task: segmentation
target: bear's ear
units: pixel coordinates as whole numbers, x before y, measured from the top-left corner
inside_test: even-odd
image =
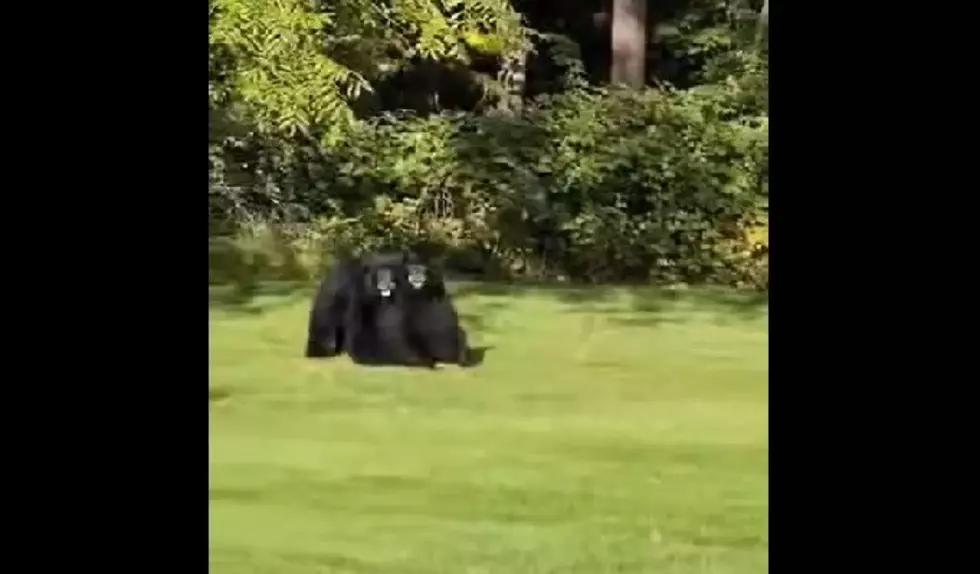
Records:
[[[449,291],[446,285],[445,280],[443,274],[439,271],[434,270],[431,275],[431,280],[433,285],[437,292],[440,297],[449,297]]]
[[[444,280],[440,269],[435,265],[427,266],[427,280],[430,286],[434,288],[444,289]]]
[[[373,294],[376,287],[376,283],[373,270],[368,265],[360,265],[360,274],[362,278],[364,292],[367,294]]]
[[[360,279],[358,286],[362,293],[369,295],[373,293],[374,285],[374,268],[362,259],[359,259],[356,264],[351,266],[351,278],[355,280]]]

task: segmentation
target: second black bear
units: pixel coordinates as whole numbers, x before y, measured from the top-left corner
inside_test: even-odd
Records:
[[[465,366],[469,363],[469,352],[466,333],[461,327],[459,317],[447,291],[440,273],[431,266],[422,264],[417,258],[409,257],[404,265],[404,277],[408,292],[405,296],[406,318],[408,330],[414,340],[422,347],[421,351],[436,362],[453,363]]]

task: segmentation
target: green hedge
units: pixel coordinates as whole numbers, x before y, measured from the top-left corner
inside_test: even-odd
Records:
[[[239,226],[239,238],[212,242],[212,277],[230,277],[229,266],[252,276],[295,274],[313,276],[330,254],[389,246],[409,246],[443,258],[449,265],[493,276],[556,277],[587,281],[636,281],[766,285],[768,281],[767,237],[768,181],[768,126],[765,114],[747,108],[739,85],[720,85],[708,90],[681,92],[658,90],[635,91],[577,90],[537,102],[520,117],[447,114],[427,117],[389,116],[359,125],[343,144],[317,156],[294,154],[267,171],[265,186],[284,190],[279,203],[292,202],[307,210],[305,226]]]

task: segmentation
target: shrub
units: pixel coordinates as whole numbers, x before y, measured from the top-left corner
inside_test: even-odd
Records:
[[[731,260],[721,245],[740,241],[743,226],[752,224],[764,209],[767,186],[762,186],[760,177],[767,141],[765,131],[732,122],[714,121],[705,112],[705,102],[686,93],[650,90],[642,92],[624,91],[577,92],[563,96],[541,111],[552,135],[551,164],[555,181],[548,191],[569,246],[566,263],[573,276],[584,276],[597,280],[636,279],[669,281],[736,283]]]
[[[756,245],[759,229],[765,229],[768,197],[768,159],[767,122],[744,115],[744,96],[739,90],[639,91],[579,89],[538,101],[521,116],[449,114],[421,117],[391,115],[356,126],[347,142],[322,157],[319,173],[336,174],[331,181],[320,181],[315,200],[304,201],[313,214],[301,231],[276,231],[276,243],[307,251],[290,259],[280,247],[280,263],[266,265],[254,247],[246,249],[252,269],[260,258],[273,275],[300,265],[311,275],[323,262],[312,252],[340,253],[388,247],[413,247],[451,262],[467,261],[485,273],[539,277],[562,274],[576,280],[764,284],[768,266]]]

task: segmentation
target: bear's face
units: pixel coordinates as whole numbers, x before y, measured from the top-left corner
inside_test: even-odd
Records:
[[[364,288],[368,297],[379,297],[383,299],[391,298],[395,291],[397,286],[395,267],[387,265],[368,265],[363,268],[364,276]]]
[[[406,264],[407,272],[407,280],[409,284],[413,289],[418,290],[423,288],[427,281],[427,270],[426,266],[418,264]]]
[[[388,267],[379,267],[375,273],[375,288],[380,295],[386,298],[391,296],[396,287],[393,270]]]

